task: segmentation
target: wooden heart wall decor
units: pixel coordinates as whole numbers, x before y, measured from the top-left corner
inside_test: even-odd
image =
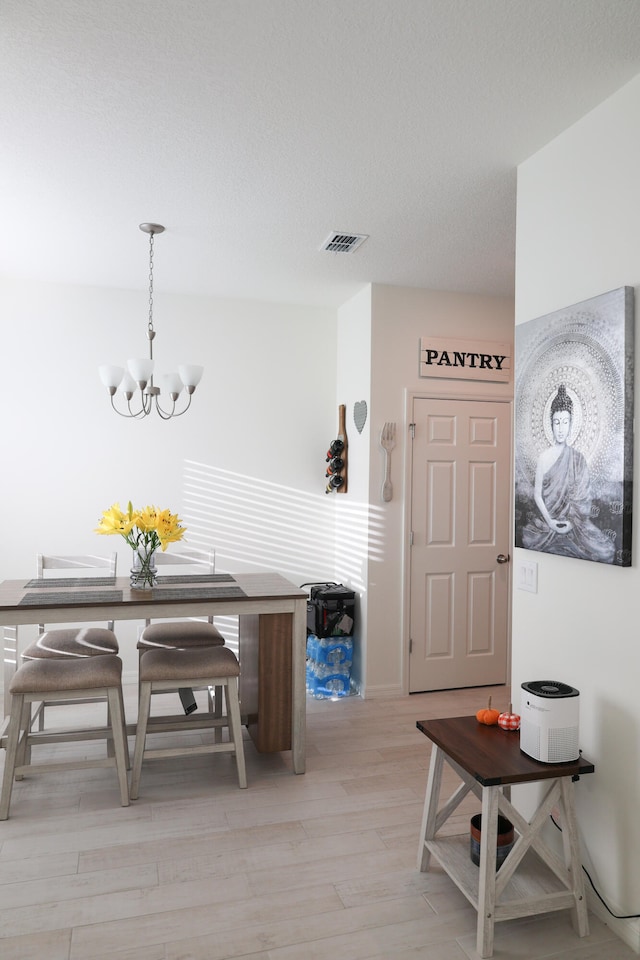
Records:
[[[354,409],[353,413],[355,426],[359,433],[361,434],[366,422],[367,416],[367,405],[366,401],[359,401],[354,404]]]

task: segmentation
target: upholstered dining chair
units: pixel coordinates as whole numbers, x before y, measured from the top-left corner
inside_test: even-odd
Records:
[[[143,652],[148,649],[181,649],[185,646],[219,645],[225,641],[214,624],[213,616],[206,618],[195,618],[187,620],[164,620],[153,623],[148,618],[138,638],[138,650]],[[193,586],[199,579],[203,582],[215,575],[215,551],[192,550],[158,552],[154,555],[157,567],[173,568],[171,572],[164,575],[174,586],[184,581],[186,586]],[[192,629],[193,624],[199,625]]]
[[[225,639],[215,626],[213,616],[207,618],[194,618],[186,620],[164,620],[153,622],[148,619],[139,633],[137,645],[140,660],[148,650],[181,650],[204,647],[225,645]],[[192,586],[200,577],[202,582],[215,575],[215,551],[201,551],[194,549],[177,552],[172,550],[165,553],[157,553],[155,558],[157,566],[172,567],[172,573],[166,576],[175,586],[184,580],[185,586]],[[222,704],[221,688],[216,688],[213,697],[208,690],[208,710],[216,716],[221,716]],[[186,713],[196,709],[196,703],[191,688],[182,687],[178,690]]]
[[[119,656],[109,654],[71,659],[44,658],[27,661],[17,669],[10,683],[9,724],[5,740],[6,755],[0,800],[0,821],[8,818],[14,779],[22,779],[26,773],[82,769],[89,767],[116,767],[122,806],[129,805],[127,774],[129,758],[126,736],[121,680],[122,662]],[[39,702],[85,703],[89,699],[107,700],[109,706],[106,726],[80,727],[32,731],[30,722],[31,704]],[[104,758],[86,758],[61,762],[33,763],[32,758],[32,747],[37,744],[65,743],[105,738],[113,747]]]
[[[232,650],[224,646],[203,646],[180,650],[159,649],[147,651],[140,660],[140,697],[130,793],[132,801],[138,798],[142,766],[145,760],[223,752],[232,753],[235,757],[239,786],[246,789],[247,784],[238,693],[239,662]],[[197,689],[223,686],[226,696],[226,717],[217,717],[207,714],[176,717],[150,716],[152,694],[173,690],[182,686]],[[229,730],[229,739],[224,741],[214,735],[213,742],[152,748],[147,746],[147,738],[155,733],[186,732],[190,734],[195,730],[212,729],[216,731],[226,726]]]
[[[38,637],[21,652],[22,661],[49,659],[74,660],[106,655],[118,655],[119,645],[115,634],[113,621],[109,621],[105,627],[91,625],[77,625],[49,628],[43,623],[38,624]],[[47,582],[48,588],[40,585],[39,589],[54,589],[56,584],[68,585],[70,572],[81,581],[83,586],[93,586],[104,589],[114,588],[117,566],[117,553],[113,552],[107,557],[88,555],[69,556],[61,555],[37,554],[37,580]],[[38,719],[39,729],[44,729],[45,707],[51,705],[45,699],[36,709],[32,722]],[[60,705],[64,702],[57,698],[56,703]],[[97,699],[91,696],[89,700]]]

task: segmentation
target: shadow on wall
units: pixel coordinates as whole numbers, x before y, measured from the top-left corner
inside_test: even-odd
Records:
[[[184,466],[182,519],[188,531],[188,543],[195,548],[216,550],[216,569],[231,572],[249,568],[275,570],[299,585],[303,581],[330,581],[336,579],[336,569],[353,589],[360,592],[366,589],[366,560],[379,558],[383,555],[382,509],[342,498],[337,512],[335,495],[315,494],[197,462],[186,460]]]
[[[585,748],[586,757],[595,763],[598,780],[603,784],[615,784],[615,789],[605,789],[603,793],[598,793],[588,777],[580,791],[578,813],[589,803],[590,808],[588,816],[598,818],[598,839],[587,834],[582,838],[582,852],[590,871],[597,881],[597,863],[606,855],[610,856],[615,867],[617,886],[607,891],[611,899],[607,901],[617,913],[626,912],[625,901],[637,875],[637,854],[640,832],[638,825],[637,807],[624,799],[638,795],[638,782],[639,756],[636,712],[622,705],[611,696],[596,694],[593,699],[593,720],[594,742]],[[630,908],[637,914],[636,904]],[[602,885],[596,882],[597,887],[602,891]]]

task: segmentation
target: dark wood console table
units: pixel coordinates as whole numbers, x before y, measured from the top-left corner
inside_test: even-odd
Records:
[[[432,854],[478,912],[477,951],[482,958],[493,956],[494,922],[568,908],[572,910],[573,927],[581,938],[589,932],[574,801],[574,779],[594,771],[594,766],[583,758],[565,763],[544,763],[536,761],[520,751],[519,733],[479,724],[474,716],[418,721],[417,726],[433,743],[418,855],[418,868],[426,872]],[[437,837],[438,832],[469,792],[476,795],[482,803],[482,824],[479,868],[470,860],[469,833],[456,837]],[[510,802],[510,785],[544,781],[543,796],[531,820],[527,821]],[[496,872],[498,813],[512,822],[518,835],[512,850]],[[541,830],[553,808],[559,809],[562,828],[564,862],[542,839]],[[445,761],[463,781],[450,797],[440,806],[443,766]]]

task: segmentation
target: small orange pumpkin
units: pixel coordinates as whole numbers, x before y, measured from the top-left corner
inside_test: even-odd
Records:
[[[489,695],[488,702],[488,706],[476,712],[476,717],[477,721],[486,725],[497,725],[500,713],[499,711],[491,707],[492,698]]]
[[[512,705],[510,702],[508,712],[501,713],[498,718],[498,724],[503,730],[515,731],[519,730],[521,717],[518,715],[512,712]]]

